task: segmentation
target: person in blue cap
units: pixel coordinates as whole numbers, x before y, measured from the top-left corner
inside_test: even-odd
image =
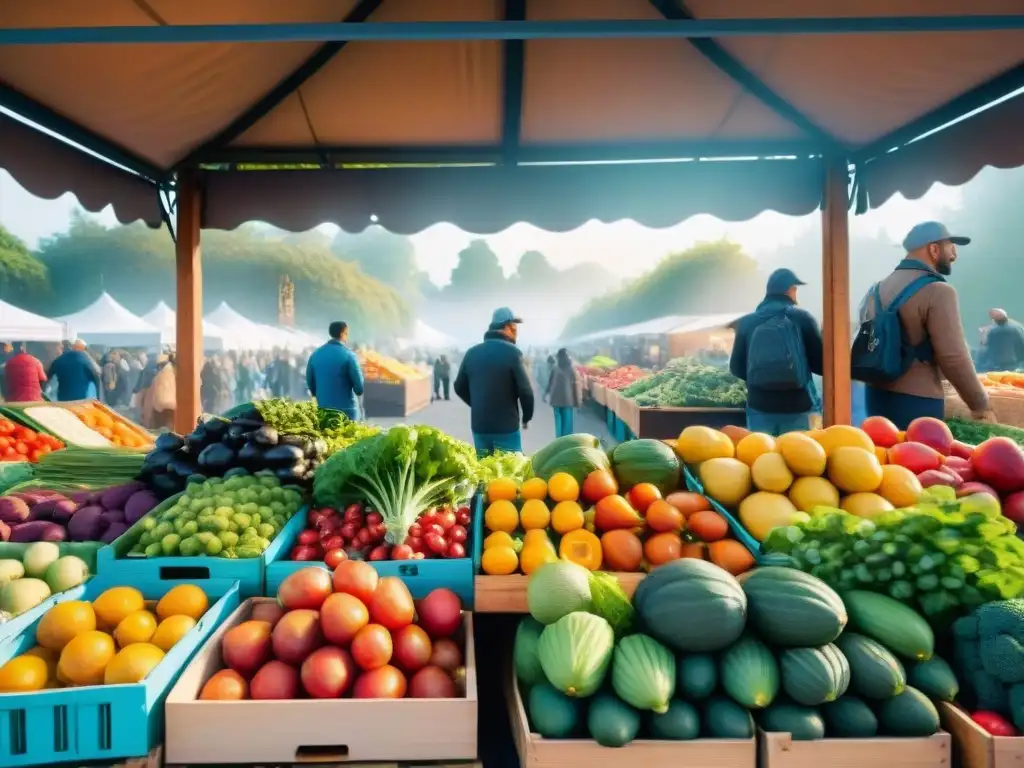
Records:
[[[970,409],[975,420],[994,421],[986,391],[979,381],[964,332],[956,289],[945,280],[957,258],[957,246],[968,246],[971,238],[952,234],[944,224],[935,220],[915,225],[901,243],[906,255],[891,274],[878,283],[878,302],[874,297],[874,286],[861,305],[861,323],[871,320],[879,313],[878,303],[890,311],[898,296],[901,302],[896,307],[905,344],[912,349],[913,359],[906,370],[893,381],[871,381],[866,388],[867,415],[887,417],[903,430],[917,417],[944,418],[945,398],[942,380],[947,379]]]
[[[753,431],[776,435],[810,428],[810,417],[815,405],[814,386],[811,373],[822,375],[823,347],[820,328],[812,315],[797,306],[797,288],[805,284],[788,267],[774,270],[769,277],[764,298],[753,313],[744,316],[735,323],[735,339],[730,361],[730,372],[747,383],[747,428]]]
[[[472,347],[466,352],[453,385],[454,391],[471,409],[471,428],[477,453],[482,456],[498,451],[522,452],[522,429],[526,429],[534,414],[534,395],[523,354],[517,346],[518,327],[523,321],[507,306],[494,311],[483,342]]]

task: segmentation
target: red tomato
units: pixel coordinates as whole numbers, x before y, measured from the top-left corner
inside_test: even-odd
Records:
[[[0,421],[0,434],[9,435],[13,433],[15,426],[10,420],[4,419]]]
[[[12,441],[8,437],[4,436],[0,436],[0,451],[3,451],[7,449],[12,446]]]
[[[39,450],[33,450],[29,455],[29,461],[33,463],[38,463],[40,458],[41,454]]]
[[[344,549],[339,547],[338,548],[329,549],[324,556],[324,561],[325,565],[333,571],[340,563],[348,558],[348,556]]]
[[[368,559],[372,561],[380,561],[389,559],[390,551],[388,545],[379,545],[372,549],[369,554]]]
[[[379,624],[367,624],[357,631],[351,642],[351,653],[354,661],[364,670],[371,670],[379,668],[389,663],[393,652],[393,644],[391,635],[387,628]]]
[[[312,545],[316,543],[318,539],[318,535],[317,531],[308,529],[300,532],[297,538],[299,544],[306,545]]]
[[[23,442],[20,439],[15,445],[15,452],[23,456],[29,454],[29,447]]]
[[[414,602],[408,588],[402,580],[396,577],[385,577],[380,579],[369,606],[371,620],[391,630],[397,630],[412,623],[415,612]]]
[[[627,498],[631,505],[640,513],[644,513],[653,501],[663,498],[660,491],[657,487],[649,483],[640,483],[632,488],[627,494]]]
[[[971,716],[974,721],[982,728],[993,736],[1000,736],[1004,737],[1019,735],[1014,726],[997,713],[989,711],[976,711]]]
[[[379,578],[375,569],[367,563],[349,559],[335,570],[333,578],[333,587],[335,592],[347,593],[355,596],[368,605],[378,584]]]

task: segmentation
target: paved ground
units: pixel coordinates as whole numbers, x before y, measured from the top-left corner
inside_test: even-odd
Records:
[[[424,410],[413,414],[404,419],[370,418],[369,422],[385,426],[389,426],[400,423],[423,424],[438,428],[466,442],[473,442],[470,427],[470,410],[463,402],[453,398],[453,400],[436,402]],[[531,454],[540,449],[554,438],[554,426],[553,409],[547,404],[538,402],[534,419],[523,435],[524,453]],[[594,434],[607,446],[613,445],[614,441],[602,420],[587,407],[577,410],[575,418],[575,431]]]

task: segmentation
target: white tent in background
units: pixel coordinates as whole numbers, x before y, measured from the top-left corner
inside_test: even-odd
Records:
[[[67,324],[29,312],[0,300],[0,339],[11,342],[20,341],[49,342],[59,342],[70,338],[71,331]]]
[[[398,339],[398,344],[401,349],[412,347],[421,347],[431,349],[445,349],[459,346],[459,342],[455,338],[436,329],[417,319],[411,339]]]
[[[160,330],[162,343],[166,345],[174,345],[176,341],[176,312],[169,307],[165,302],[161,301],[141,318]],[[207,322],[204,318],[203,323],[203,336],[204,350],[219,350],[225,348],[225,338],[227,334],[213,323]]]
[[[158,348],[161,343],[161,333],[157,328],[131,312],[121,305],[104,291],[99,298],[81,311],[57,319],[75,330],[77,337],[90,344],[107,347],[131,347]]]

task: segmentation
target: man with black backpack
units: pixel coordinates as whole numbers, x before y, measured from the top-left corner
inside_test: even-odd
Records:
[[[963,329],[956,290],[946,280],[957,257],[957,247],[969,244],[970,238],[952,235],[943,223],[931,221],[919,224],[912,228],[902,243],[906,255],[891,274],[871,288],[861,305],[861,326],[851,352],[851,371],[853,378],[865,382],[867,414],[887,417],[903,430],[917,417],[943,418],[945,401],[942,380],[945,376],[978,420],[994,421],[985,389],[979,381]]]
[[[730,372],[747,383],[747,429],[776,435],[810,428],[810,417],[814,403],[811,373],[821,375],[823,362],[822,339],[819,326],[811,314],[797,307],[796,294],[797,287],[805,284],[790,269],[782,268],[773,272],[768,279],[765,297],[754,312],[743,317],[736,323],[736,335],[730,362]]]

